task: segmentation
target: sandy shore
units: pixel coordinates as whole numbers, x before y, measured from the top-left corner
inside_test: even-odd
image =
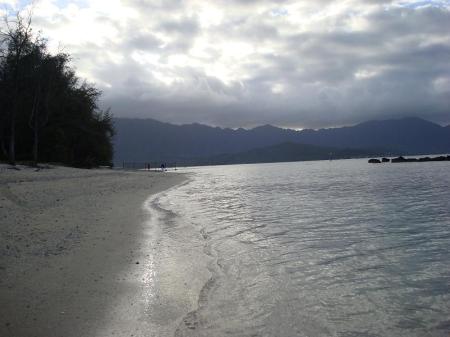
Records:
[[[29,336],[168,336],[172,334],[186,313],[195,307],[199,290],[206,279],[195,279],[191,266],[173,256],[169,265],[162,269],[164,255],[171,255],[169,247],[161,241],[159,230],[149,226],[149,214],[142,205],[149,197],[183,182],[186,178],[183,174],[138,172],[125,172],[106,170],[80,170],[68,168],[54,168],[35,172],[31,169],[19,171],[0,169],[0,336],[10,337]],[[189,277],[177,278],[176,270],[181,268],[180,273]],[[156,276],[160,285],[155,289]],[[154,309],[159,303],[161,310]],[[187,252],[179,252],[180,257]]]

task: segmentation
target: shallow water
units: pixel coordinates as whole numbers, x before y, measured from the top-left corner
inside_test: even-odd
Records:
[[[211,279],[205,284],[199,298],[199,308],[185,317],[177,332],[177,336],[450,336],[450,166],[447,162],[368,165],[366,160],[331,161],[246,165],[194,168],[191,182],[159,199],[160,207],[175,213],[175,221],[191,224],[204,238],[204,253],[211,256]]]

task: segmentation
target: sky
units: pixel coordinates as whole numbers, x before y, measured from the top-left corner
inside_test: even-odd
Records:
[[[450,1],[345,0],[341,1],[311,0],[290,1],[242,0],[35,0],[33,6],[33,26],[47,38],[51,50],[69,52],[73,57],[73,64],[79,76],[96,85],[103,93],[100,104],[104,108],[110,107],[116,117],[152,118],[177,124],[194,122],[223,127],[250,127],[266,124],[295,128],[314,128],[350,125],[369,120],[417,116],[443,124],[450,124]],[[0,0],[0,14],[29,9],[30,1]]]

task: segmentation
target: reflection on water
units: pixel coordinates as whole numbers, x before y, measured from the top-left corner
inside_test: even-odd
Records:
[[[450,172],[448,163],[368,165],[365,160],[225,166],[192,169],[195,173],[193,182],[171,192],[161,203],[168,209],[176,205],[179,221],[194,223],[204,236],[206,248],[211,250],[217,258],[212,281],[203,292],[199,310],[195,313],[198,324],[195,331],[187,328],[179,330],[180,335],[203,336],[448,336],[450,331]]]
[[[157,268],[154,254],[147,254],[143,260],[144,266],[142,276],[142,297],[141,301],[143,302],[145,313],[147,315],[152,315],[156,301],[155,296],[157,296],[157,291],[155,287],[157,275]],[[151,196],[143,205],[143,210],[147,213],[148,219],[146,228],[149,233],[145,233],[148,237],[147,243],[149,246],[148,252],[154,246],[155,242],[154,242],[158,235],[156,232],[160,229],[154,224],[161,220],[163,216],[158,211],[153,205],[155,201],[155,196]]]

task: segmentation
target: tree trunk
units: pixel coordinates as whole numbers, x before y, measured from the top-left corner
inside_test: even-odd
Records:
[[[9,161],[11,165],[15,165],[16,164],[15,157],[15,114],[14,110],[11,114],[10,131],[9,151]]]
[[[37,168],[38,164],[38,151],[39,133],[39,129],[38,120],[37,116],[35,116],[34,123],[34,134],[33,153],[33,158],[34,164]]]
[[[6,148],[5,141],[6,140],[2,139],[0,144],[0,148],[2,152],[2,154],[6,159],[8,156],[8,152]]]
[[[33,142],[32,155],[34,164],[37,168],[38,164],[38,154],[39,132],[40,125],[39,120],[39,100],[40,86],[38,83],[38,88],[35,93],[31,113],[30,127],[32,128],[33,132]]]

